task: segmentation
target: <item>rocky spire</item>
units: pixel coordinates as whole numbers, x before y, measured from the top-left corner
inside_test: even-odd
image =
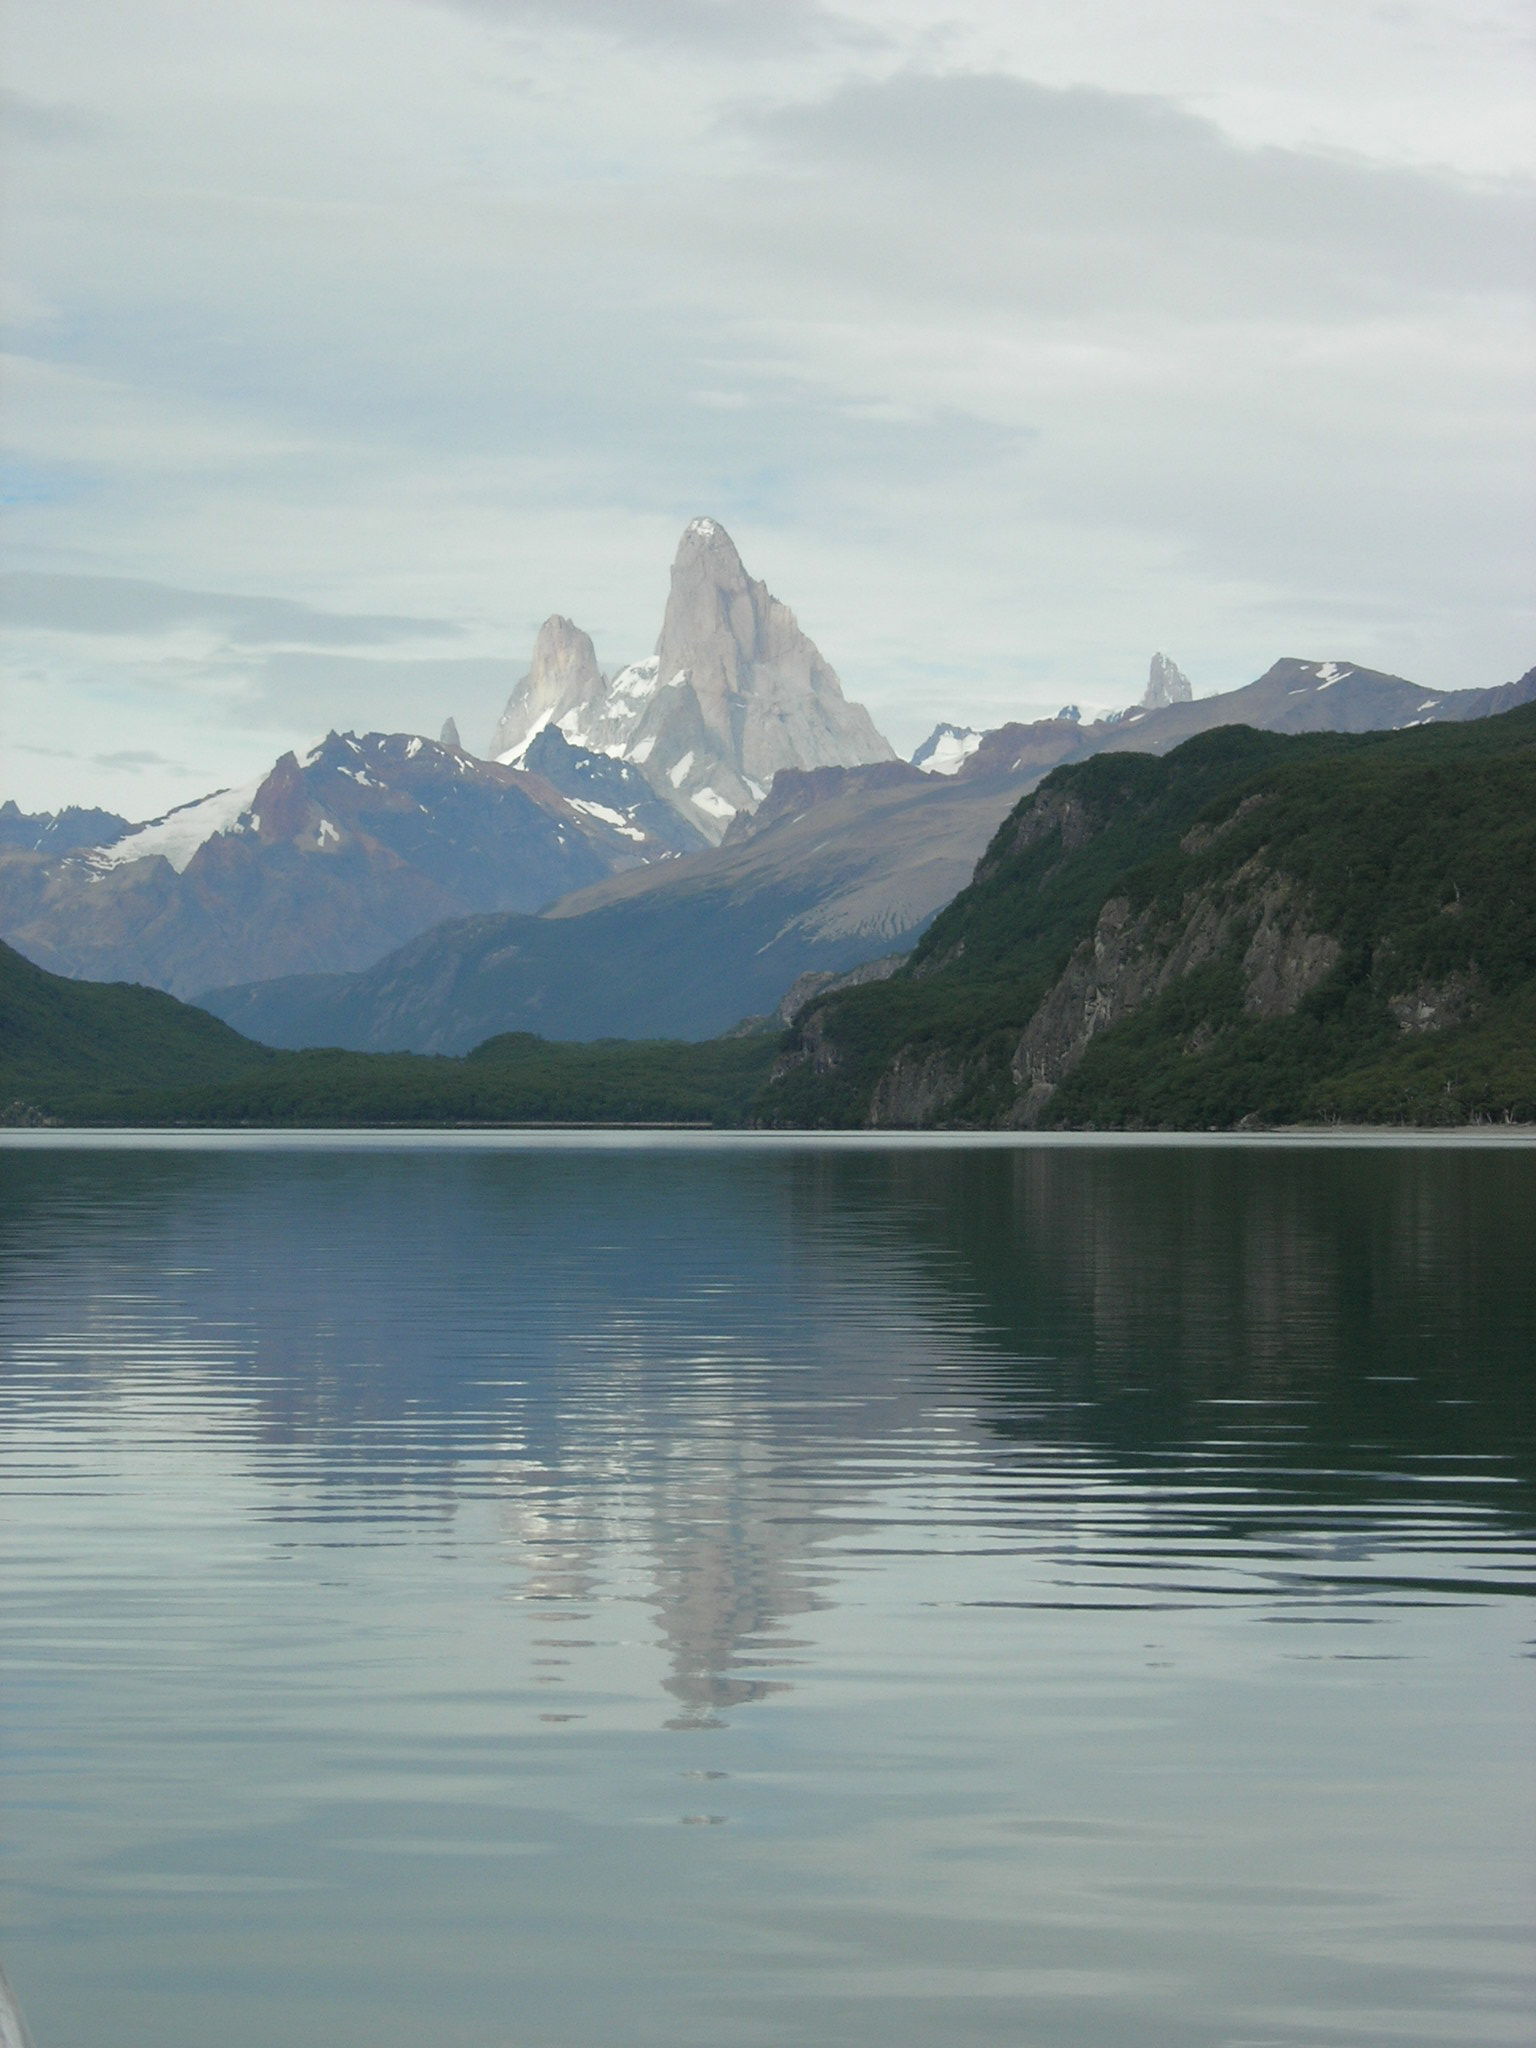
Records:
[[[455,719],[450,716],[445,720],[441,730],[439,744],[462,751],[462,743]]]
[[[606,688],[591,638],[569,619],[556,614],[545,620],[537,634],[530,669],[513,691],[491,742],[491,757],[504,762],[521,752],[534,734],[550,722],[565,725],[601,699]]]
[[[532,739],[545,725],[557,724],[572,745],[631,761],[666,799],[712,840],[718,840],[737,811],[756,807],[778,769],[857,765],[895,758],[863,707],[844,698],[839,680],[786,606],[748,575],[731,538],[717,521],[701,518],[687,526],[678,549],[656,656],[604,679],[587,636],[561,617],[542,627],[529,673],[514,691],[492,745],[496,759],[519,763]]]
[[[895,757],[862,706],[846,701],[835,673],[799,626],[792,612],[747,572],[728,533],[717,521],[700,517],[685,528],[672,569],[670,593],[657,650],[659,687],[689,685],[719,762],[747,784],[765,788],[780,767],[851,766]]]
[[[1191,701],[1194,693],[1190,681],[1172,660],[1159,651],[1151,659],[1147,689],[1141,701],[1145,708],[1159,708],[1176,703]]]

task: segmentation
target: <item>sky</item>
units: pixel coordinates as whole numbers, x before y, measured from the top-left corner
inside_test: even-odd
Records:
[[[549,612],[576,618],[612,665],[652,651],[681,526],[715,516],[903,752],[942,718],[976,723],[1137,698],[1154,648],[1168,651],[1203,693],[1246,683],[1283,655],[1355,661],[1441,688],[1496,685],[1536,662],[1530,567],[1533,483],[1531,251],[1536,129],[1530,30],[1514,0],[942,0],[186,0],[11,0],[4,42],[4,786],[27,809],[97,802],[139,818],[252,775],[332,727],[436,733],[447,715],[480,747]]]

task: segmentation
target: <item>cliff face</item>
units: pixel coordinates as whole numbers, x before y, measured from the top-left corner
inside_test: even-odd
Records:
[[[1061,1081],[1078,1065],[1094,1039],[1196,971],[1235,950],[1239,956],[1243,1010],[1248,1016],[1288,1017],[1340,962],[1339,940],[1316,929],[1293,883],[1254,860],[1214,887],[1190,893],[1174,917],[1162,920],[1152,907],[1137,913],[1126,896],[1111,897],[1099,914],[1092,937],[1081,942],[1063,974],[1031,1018],[1013,1054],[1009,1069],[1017,1097],[1005,1120],[1013,1127],[1038,1127]],[[1214,1032],[1201,1036],[1197,1025],[1188,1048],[1197,1053],[1210,1044]]]
[[[1397,734],[1284,738],[1237,730],[1206,735],[1162,758],[1107,755],[1057,771],[1008,818],[964,890],[887,984],[810,1002],[763,1098],[765,1120],[895,1127],[1207,1127],[1337,1116],[1418,1120],[1536,1114],[1536,706],[1483,722]]]

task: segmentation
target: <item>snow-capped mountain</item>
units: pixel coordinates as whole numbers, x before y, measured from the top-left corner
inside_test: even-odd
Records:
[[[671,572],[671,588],[655,656],[604,678],[589,637],[565,617],[553,617],[540,629],[530,670],[512,694],[491,745],[496,760],[516,765],[538,733],[553,724],[575,746],[628,761],[710,841],[719,841],[736,813],[756,807],[779,769],[853,766],[895,758],[862,706],[846,700],[836,675],[784,605],[747,573],[731,538],[717,521],[697,518],[685,529]]]
[[[929,774],[950,775],[958,773],[965,763],[978,749],[984,736],[982,730],[940,722],[910,757],[911,765]]]
[[[758,810],[741,815],[724,843],[679,860],[657,862],[566,898],[539,915],[475,919],[426,934],[357,976],[341,974],[209,992],[206,1004],[239,1029],[275,1044],[462,1050],[499,1031],[526,1028],[556,1038],[706,1036],[748,1013],[771,1010],[796,976],[808,971],[840,973],[909,945],[966,881],[1010,808],[1055,766],[1105,750],[1162,753],[1199,732],[1237,723],[1284,731],[1363,730],[1484,717],[1536,699],[1536,670],[1503,688],[1442,693],[1344,663],[1286,661],[1243,689],[1088,724],[1063,716],[991,729],[953,774],[924,774],[907,762],[783,772]]]
[[[579,755],[551,734],[561,776],[579,792],[565,795],[534,769],[499,766],[419,736],[331,734],[302,759],[287,753],[260,780],[206,797],[138,826],[104,814],[93,832],[76,812],[53,820],[0,813],[0,935],[45,968],[89,978],[145,981],[183,995],[251,976],[360,968],[433,924],[479,912],[537,909],[572,890],[701,843],[635,772],[612,774],[619,764]],[[582,762],[593,761],[589,782],[581,784]]]

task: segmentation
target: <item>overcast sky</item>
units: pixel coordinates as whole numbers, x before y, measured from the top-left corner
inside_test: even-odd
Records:
[[[941,717],[989,723],[1067,701],[1131,702],[1161,647],[1207,692],[1247,682],[1280,655],[1348,658],[1445,688],[1501,683],[1536,662],[1530,586],[1532,66],[1516,0],[847,0],[10,0],[4,114],[8,185],[6,777],[1,791],[34,806],[100,801],[139,817],[238,778],[332,726],[435,731],[450,712],[479,746],[546,613],[568,612],[613,663],[651,651],[680,526],[715,515],[903,751]]]

